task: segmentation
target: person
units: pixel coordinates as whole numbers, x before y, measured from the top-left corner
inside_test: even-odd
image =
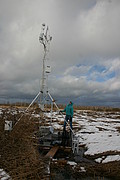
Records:
[[[68,105],[64,108],[65,109],[60,112],[66,112],[66,114],[64,124],[64,130],[66,130],[66,121],[67,123],[69,119],[70,123],[70,129],[72,132],[72,125],[73,111],[73,103],[71,100]]]

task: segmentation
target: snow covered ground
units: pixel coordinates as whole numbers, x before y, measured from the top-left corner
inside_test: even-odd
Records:
[[[120,112],[113,112],[93,111],[82,110],[78,110],[74,112],[73,123],[73,131],[78,138],[79,142],[79,144],[83,144],[85,145],[87,150],[86,149],[85,155],[91,155],[89,156],[99,155],[99,157],[94,160],[99,163],[104,163],[112,161],[120,161]],[[45,118],[47,122],[51,125],[56,129],[62,130],[64,121],[65,115],[61,116],[58,112],[53,112],[52,115],[52,119],[51,117],[51,113],[45,113]],[[9,112],[13,114],[18,114],[18,109],[17,111],[15,110],[11,112],[11,109]],[[39,114],[33,112],[33,116],[37,118],[39,118]],[[1,109],[0,107],[0,115],[2,115],[3,111],[2,107]],[[22,111],[20,110],[19,110],[20,113]]]
[[[105,162],[106,163],[116,161],[120,161],[120,112],[114,112],[92,111],[82,110],[78,110],[74,112],[73,123],[73,131],[75,135],[78,139],[80,145],[85,145],[86,148],[85,155],[89,158],[88,156],[92,156],[92,157],[96,163],[103,163],[102,165],[103,167]],[[65,115],[60,115],[59,112],[53,112],[51,117],[51,113],[47,112],[48,113],[44,113],[44,119],[46,122],[47,126],[50,126],[54,127],[54,130],[63,130],[63,127]],[[4,120],[13,120],[10,118],[14,118],[15,116],[17,121],[17,114],[22,115],[25,109],[10,109],[0,108],[0,117],[4,116]],[[83,173],[87,172],[86,166],[85,168],[83,164],[82,166],[77,163],[73,161],[67,161],[67,164],[71,166],[73,170],[77,170],[81,173]],[[0,179],[3,180],[11,179],[11,178],[0,166]],[[40,119],[40,115],[39,112],[37,113],[33,110],[32,114],[31,115],[36,118]],[[69,129],[69,127],[67,124],[67,128]],[[6,111],[6,113],[3,112]]]
[[[8,180],[9,179],[10,180],[11,179],[9,175],[2,169],[0,169],[0,179],[3,180]]]
[[[82,111],[79,110],[74,113],[73,124],[73,130],[77,137],[78,137],[80,145],[81,144],[85,144],[87,148],[87,150],[84,155],[92,155],[101,154],[105,153],[106,155],[96,159],[96,162],[100,162],[104,163],[112,161],[120,161],[120,129],[119,131],[120,125],[120,112],[108,112]],[[55,129],[62,129],[63,127],[64,118],[58,113],[54,112],[53,115],[52,124]],[[51,114],[50,113],[46,113],[47,118],[51,118]],[[114,155],[109,155],[110,151]]]

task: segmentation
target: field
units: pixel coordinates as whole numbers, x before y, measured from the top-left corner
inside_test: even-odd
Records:
[[[81,108],[76,108],[74,112],[73,123],[73,131],[76,137],[78,137],[79,143],[79,147],[83,153],[81,158],[75,154],[69,154],[67,158],[64,153],[64,161],[58,153],[55,158],[51,164],[51,175],[58,171],[61,175],[62,172],[70,170],[71,176],[73,179],[82,177],[85,178],[89,177],[89,179],[94,177],[94,179],[100,178],[115,179],[120,179],[120,117],[120,110],[118,109],[93,108],[85,109]],[[60,115],[58,111],[53,111],[52,116],[48,109],[44,114],[36,107],[31,108],[28,112],[24,113],[25,108],[13,107],[3,107],[3,105],[0,109],[0,142],[1,146],[0,153],[0,171],[1,173],[3,168],[13,179],[21,178],[22,179],[33,179],[35,177],[46,179],[47,175],[47,168],[49,161],[41,156],[38,152],[37,140],[35,134],[39,129],[38,125],[41,119],[41,125],[49,126],[53,126],[55,131],[59,130],[60,132],[63,129],[64,117]],[[4,126],[6,120],[13,122],[13,130],[9,132],[4,130]],[[52,175],[53,179],[57,179],[55,175]],[[68,132],[69,130],[69,126],[67,126]]]

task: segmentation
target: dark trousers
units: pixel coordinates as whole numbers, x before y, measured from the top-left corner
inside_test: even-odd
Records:
[[[64,129],[66,129],[66,121],[67,123],[69,119],[70,122],[70,127],[72,131],[72,117],[70,115],[66,115],[65,118],[64,125]]]

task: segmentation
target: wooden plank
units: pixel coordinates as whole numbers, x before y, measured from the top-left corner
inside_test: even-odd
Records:
[[[45,156],[45,157],[49,157],[53,158],[57,151],[58,151],[59,147],[60,146],[53,146],[50,150]]]

